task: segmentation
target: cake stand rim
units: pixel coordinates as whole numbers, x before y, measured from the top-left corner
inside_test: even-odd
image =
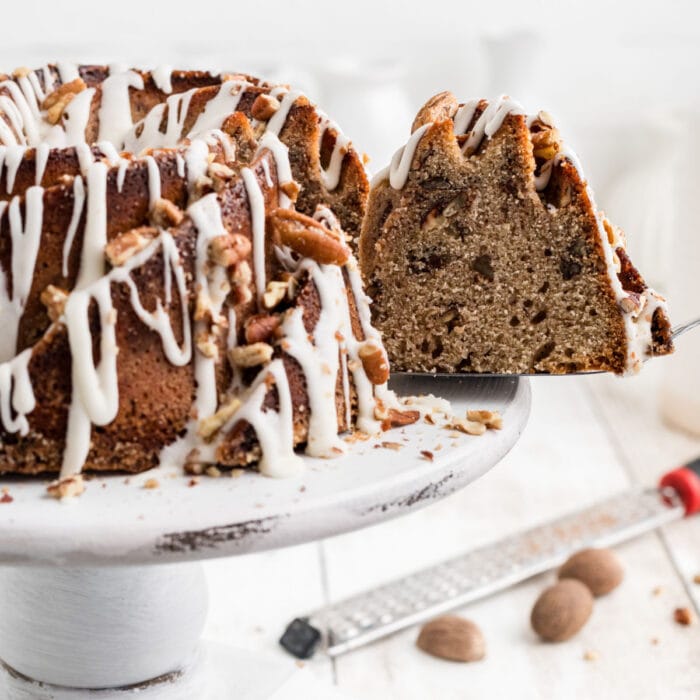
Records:
[[[401,470],[380,482],[361,482],[349,492],[339,490],[329,495],[301,499],[285,508],[261,508],[256,518],[222,518],[204,527],[169,528],[158,522],[125,523],[114,530],[123,536],[115,538],[109,527],[91,533],[59,523],[60,535],[51,535],[51,518],[61,518],[63,505],[45,501],[46,523],[29,524],[24,530],[1,518],[20,502],[4,506],[0,512],[0,564],[15,566],[126,566],[199,560],[245,554],[300,544],[359,529],[408,513],[438,501],[473,482],[496,465],[518,440],[528,421],[531,399],[530,380],[521,377],[512,379],[472,378],[464,380],[465,392],[478,388],[482,407],[490,387],[509,395],[503,404],[495,404],[504,414],[504,428],[479,437],[463,436],[469,439],[462,444],[409,469]],[[94,494],[87,493],[66,506],[71,511],[84,507],[83,500]],[[381,450],[387,459],[397,463],[402,459],[401,451]],[[423,389],[438,385],[439,379],[416,379]],[[285,484],[253,475],[258,484]],[[332,461],[317,472],[323,474],[333,469]],[[133,478],[148,479],[153,472],[146,472]],[[312,485],[316,474],[311,472],[306,480]],[[455,380],[443,380],[455,385]]]

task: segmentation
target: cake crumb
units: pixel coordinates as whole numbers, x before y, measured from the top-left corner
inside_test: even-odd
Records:
[[[652,639],[651,637],[650,643],[655,646],[657,646],[658,645],[660,640],[659,639],[658,637],[653,637]]]
[[[195,477],[194,477],[190,479],[188,483],[188,487],[193,487],[199,484],[199,478]]]
[[[684,626],[691,626],[694,622],[694,616],[691,610],[687,607],[679,607],[674,610],[674,619],[677,624]]]
[[[155,489],[159,488],[160,484],[158,480],[154,478],[149,478],[144,482],[143,487],[143,488],[148,489]]]
[[[700,572],[693,577],[693,582],[696,584],[700,584]]]
[[[390,449],[395,451],[399,451],[403,446],[401,443],[388,441],[384,441],[374,446],[376,450],[382,448],[386,449]]]
[[[422,450],[420,453],[424,459],[425,459],[432,462],[434,460],[434,456],[433,453],[427,450]]]
[[[590,662],[598,660],[600,655],[597,651],[593,650],[586,650],[583,655],[583,659]]]
[[[82,474],[76,474],[51,482],[47,487],[47,492],[51,497],[62,500],[68,498],[79,497],[85,490]]]
[[[448,427],[470,435],[477,436],[483,435],[486,431],[487,427],[484,423],[466,419],[454,419],[454,422]]]
[[[0,498],[0,503],[7,504],[7,503],[11,503],[15,500],[14,499],[9,493],[5,492],[3,492],[1,497]]]
[[[220,469],[213,465],[209,465],[205,470],[205,474],[209,477],[213,478],[217,478],[221,477],[222,473]]]
[[[477,423],[481,423],[488,429],[500,430],[503,426],[503,421],[499,411],[477,410],[467,410],[467,420]]]
[[[660,596],[661,595],[663,591],[663,587],[659,586],[657,586],[652,589],[652,595],[656,597]]]

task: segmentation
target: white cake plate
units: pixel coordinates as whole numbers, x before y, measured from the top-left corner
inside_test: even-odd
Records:
[[[435,426],[424,421],[387,432],[375,439],[350,443],[347,455],[334,460],[305,459],[308,468],[301,476],[275,481],[253,473],[215,478],[201,477],[194,486],[176,465],[133,476],[113,475],[91,479],[82,497],[60,503],[45,496],[45,480],[2,479],[0,487],[8,487],[13,502],[0,504],[0,618],[0,657],[6,665],[0,676],[0,698],[122,698],[137,689],[143,698],[211,698],[240,697],[241,679],[228,664],[207,662],[199,643],[207,606],[206,583],[198,560],[283,547],[364,527],[423,507],[460,489],[494,466],[516,442],[527,421],[530,404],[529,383],[523,379],[452,379],[404,377],[391,385],[401,395],[432,393],[450,401],[454,415],[463,415],[467,408],[497,409],[503,416],[503,429],[475,437],[448,430],[439,417]],[[233,690],[221,695],[224,686]]]

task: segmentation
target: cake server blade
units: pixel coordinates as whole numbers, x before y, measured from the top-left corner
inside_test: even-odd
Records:
[[[280,639],[280,644],[297,658],[310,658],[320,646],[331,656],[338,656],[400,630],[497,592],[560,565],[572,554],[585,547],[613,546],[700,510],[700,457],[693,462],[667,473],[661,480],[658,488],[632,489],[566,516],[468,552],[457,557],[330,605],[292,621]]]

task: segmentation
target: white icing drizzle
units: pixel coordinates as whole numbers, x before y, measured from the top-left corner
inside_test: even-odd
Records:
[[[250,211],[253,240],[253,255],[255,283],[258,303],[260,304],[267,285],[265,266],[265,202],[263,194],[253,171],[248,168],[242,168],[241,173],[247,194]]]
[[[293,181],[287,146],[280,141],[277,135],[270,131],[266,131],[259,141],[256,156],[259,156],[263,150],[269,150],[274,158],[278,184],[284,185]],[[279,192],[279,206],[285,208],[290,207],[292,203],[290,199],[280,187]],[[267,165],[267,161],[263,161],[263,168]]]
[[[220,432],[226,435],[237,422],[245,420],[253,427],[262,453],[258,466],[260,472],[268,477],[285,478],[300,473],[303,469],[303,460],[293,451],[293,409],[287,376],[282,359],[276,359],[264,368],[258,375],[243,399],[243,404]],[[263,410],[263,403],[268,391],[267,378],[271,376],[277,389],[279,406],[277,411],[269,408]]]
[[[344,158],[351,146],[351,142],[342,132],[336,122],[335,122],[318,109],[320,116],[319,141],[319,153],[325,133],[330,130],[336,133],[335,141],[329,162],[327,168],[320,168],[321,180],[325,188],[329,191],[335,190],[339,184],[342,171],[342,166]]]
[[[214,267],[207,275],[209,242],[214,238],[227,233],[222,221],[220,207],[216,194],[210,193],[189,206],[187,211],[198,230],[195,265],[195,285],[199,296],[198,305],[208,309],[215,324],[222,320],[221,311],[230,287],[226,270],[219,266]],[[216,359],[197,352],[195,356],[195,376],[197,383],[197,391],[195,406],[199,420],[216,413],[218,401],[216,382]],[[198,320],[195,325],[195,333],[207,332],[207,322]]]
[[[160,171],[157,163],[153,156],[148,155],[146,158],[148,172],[149,192],[149,210],[153,209],[156,203],[161,197],[161,182]]]
[[[188,191],[193,192],[199,181],[206,176],[209,163],[209,150],[205,141],[197,139],[192,141],[190,145],[185,151],[184,158],[187,170]]]
[[[2,159],[4,162],[6,170],[6,192],[10,195],[13,191],[17,172],[22,161],[26,153],[26,149],[22,146],[10,146],[2,147]]]
[[[35,406],[35,398],[28,369],[32,351],[30,347],[12,359],[0,364],[0,415],[4,428],[11,433],[19,432],[23,436],[27,434],[29,430],[27,415],[32,412]]]
[[[279,108],[268,121],[266,131],[278,136],[285,124],[290,110],[295,101],[304,94],[302,92],[294,90],[289,91],[283,87],[276,87],[270,93],[270,97],[277,97],[283,95]]]
[[[189,111],[189,104],[197,89],[193,89],[184,93],[175,94],[168,97],[166,101],[156,106],[140,121],[124,135],[123,140],[125,149],[137,154],[147,148],[160,148],[173,147],[179,144],[183,136],[184,125]],[[159,130],[167,110],[167,115],[165,131]]]
[[[220,129],[213,129],[206,135],[205,140],[208,145],[215,146],[218,141],[222,149],[224,156],[226,162],[235,162],[236,158],[236,153],[235,144],[229,136]]]
[[[129,88],[144,89],[143,77],[134,71],[128,70],[121,66],[111,66],[109,76],[101,83],[101,101],[98,113],[99,125],[99,140],[106,140],[115,144],[122,143],[133,126]]]
[[[172,92],[172,81],[171,83],[172,69],[170,65],[162,65],[152,69],[151,76],[157,88],[164,93],[169,94]]]
[[[112,302],[111,283],[125,283],[130,291],[130,301],[135,312],[146,326],[159,334],[165,355],[171,363],[181,366],[190,362],[192,353],[191,331],[187,300],[186,283],[176,244],[169,233],[163,231],[150,245],[130,258],[123,266],[115,268],[108,274],[82,289],[73,291],[69,296],[64,311],[63,320],[66,326],[72,357],[72,393],[61,478],[80,472],[89,454],[91,425],[107,425],[116,417],[119,407],[116,330],[117,314]],[[176,341],[170,318],[159,298],[154,312],[147,311],[140,301],[138,289],[130,275],[133,270],[142,266],[159,251],[162,255],[166,306],[170,301],[171,277],[175,278],[181,305],[183,342],[181,347]],[[100,320],[100,362],[96,367],[92,351],[93,341],[89,319],[89,309],[93,301],[97,304]]]
[[[24,221],[20,209],[21,197],[14,197],[6,208],[6,218],[9,228],[12,252],[11,260],[12,284],[8,294],[6,274],[0,270],[0,326],[3,330],[0,340],[0,358],[7,360],[15,355],[19,324],[32,284],[41,235],[43,218],[43,188],[35,186],[27,189],[25,196]]]
[[[44,143],[41,143],[36,146],[35,153],[35,185],[39,186],[42,182],[49,156],[50,148],[48,144]]]
[[[68,83],[80,77],[80,76],[77,64],[59,61],[57,64],[57,70],[62,84]]]
[[[62,275],[67,278],[69,273],[68,265],[74,239],[80,220],[83,210],[85,198],[84,184],[81,176],[76,176],[73,181],[73,210],[71,218],[64,242],[62,254]]]
[[[419,142],[431,124],[427,124],[418,128],[411,136],[405,146],[396,151],[393,157],[389,168],[381,171],[376,175],[372,182],[373,187],[378,182],[388,177],[391,186],[395,189],[401,189],[407,181],[414,154]]]
[[[248,85],[245,81],[225,81],[219,88],[215,97],[208,101],[203,111],[199,114],[197,119],[188,133],[189,138],[200,137],[215,129],[219,129],[225,117],[236,111],[240,99]]]
[[[104,251],[107,240],[107,204],[106,200],[107,190],[107,166],[101,162],[92,162],[88,170],[87,177],[87,210],[84,230],[79,273],[76,283],[76,288],[85,287],[102,276],[105,268]]]
[[[58,140],[52,144],[58,146],[77,146],[85,143],[85,135],[90,116],[91,104],[96,91],[94,88],[87,88],[76,95],[68,104],[64,110],[64,117],[63,122],[65,131],[61,130],[57,125],[57,138],[63,135],[62,140]],[[101,138],[105,138],[100,130]]]

